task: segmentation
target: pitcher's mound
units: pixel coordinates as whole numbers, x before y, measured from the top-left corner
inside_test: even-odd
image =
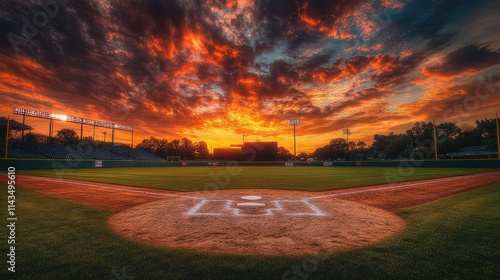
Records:
[[[390,212],[363,204],[331,198],[310,200],[304,199],[294,199],[282,200],[270,197],[262,200],[266,207],[257,209],[240,209],[236,207],[239,196],[227,195],[223,198],[198,199],[176,198],[152,202],[135,207],[113,215],[109,220],[110,226],[120,234],[152,244],[172,248],[192,249],[204,252],[246,255],[287,255],[322,254],[344,249],[362,246],[380,241],[402,230],[404,226],[404,220]]]

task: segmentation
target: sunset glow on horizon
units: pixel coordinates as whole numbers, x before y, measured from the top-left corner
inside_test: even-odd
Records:
[[[418,121],[454,122],[458,125],[471,124],[477,119],[494,118],[496,109],[500,109],[500,3],[494,0],[460,1],[445,0],[401,1],[397,0],[267,1],[228,0],[224,1],[103,1],[61,1],[54,5],[39,5],[51,1],[1,1],[0,6],[0,94],[0,116],[21,121],[21,116],[12,114],[13,107],[17,107],[134,126],[134,145],[151,136],[171,140],[186,137],[194,141],[204,140],[212,148],[225,147],[245,141],[275,141],[293,152],[293,127],[286,122],[290,119],[301,119],[297,130],[297,152],[311,152],[335,138],[343,138],[342,129],[349,128],[352,133],[348,140],[372,143],[374,134],[403,133]],[[27,117],[26,123],[34,127],[37,133],[47,134],[48,121]],[[118,135],[120,142],[129,143],[131,139],[126,131]],[[58,122],[57,128],[68,127],[79,131],[78,125]],[[86,127],[83,136],[92,136],[92,127]]]

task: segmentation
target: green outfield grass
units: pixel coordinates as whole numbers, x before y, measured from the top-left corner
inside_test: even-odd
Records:
[[[49,170],[40,170],[18,171],[22,174],[65,178],[143,187],[165,189],[181,191],[192,191],[208,189],[222,189],[261,188],[319,191],[378,184],[462,175],[493,171],[498,171],[498,169],[466,168],[431,168],[357,167],[287,167],[283,166],[273,167],[220,167],[170,167],[79,169],[70,169],[64,172]]]
[[[402,210],[398,214],[407,221],[407,227],[401,233],[378,244],[358,249],[339,252],[324,256],[278,257],[248,257],[205,254],[189,251],[159,248],[126,239],[116,234],[107,227],[107,219],[112,213],[20,188],[17,189],[16,277],[7,271],[6,258],[7,247],[5,226],[2,226],[2,267],[0,279],[200,279],[307,279],[378,279],[496,279],[500,273],[500,268],[497,263],[500,258],[500,242],[498,238],[500,209],[500,184],[494,184],[419,206]],[[0,201],[7,201],[6,184],[1,184]],[[5,224],[6,207],[2,207],[0,213]]]

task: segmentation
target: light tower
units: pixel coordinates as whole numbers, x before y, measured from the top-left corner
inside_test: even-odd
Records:
[[[343,134],[346,135],[347,139],[346,142],[347,140],[347,150],[346,157],[347,159],[345,160],[349,160],[349,136],[351,133],[349,128],[345,128],[347,129],[342,129]]]
[[[294,129],[294,159],[296,159],[296,125],[299,125],[300,122],[299,119],[290,119],[292,120],[288,120],[288,125],[293,125]]]

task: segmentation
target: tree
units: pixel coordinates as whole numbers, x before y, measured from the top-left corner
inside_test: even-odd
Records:
[[[345,139],[341,138],[335,138],[330,141],[329,146],[329,150],[328,154],[329,158],[346,158],[347,147],[347,143]]]
[[[294,156],[290,153],[291,152],[282,146],[280,146],[277,151],[278,157],[278,159],[283,161],[294,158],[292,157]]]
[[[79,138],[74,130],[65,128],[60,130],[59,130],[56,135],[57,142],[68,145],[76,144],[79,142]]]
[[[201,159],[205,159],[209,158],[210,154],[207,143],[203,141],[199,141],[198,143],[195,143],[196,155],[196,157]]]
[[[430,157],[434,151],[434,144],[433,146],[434,138],[434,124],[431,122],[417,122],[411,129],[406,131],[406,134],[411,142],[411,146],[422,155],[420,158]]]
[[[391,142],[386,148],[384,151],[386,155],[390,158],[397,158],[403,155],[408,145],[408,137],[405,135],[399,135],[393,140]]]
[[[181,140],[180,144],[180,148],[182,152],[182,157],[185,158],[190,159],[195,158],[195,148],[193,142],[189,139],[185,137]]]
[[[322,160],[330,159],[329,152],[329,145],[327,145],[321,148],[317,148],[313,153],[313,157],[315,157],[319,159],[324,159]]]
[[[458,126],[451,122],[447,122],[437,125],[436,129],[438,148],[439,153],[444,153],[458,150],[460,149],[457,145],[462,130]]]
[[[433,123],[431,122],[418,122],[414,124],[414,125],[411,129],[406,131],[406,135],[409,137],[412,142],[418,145],[418,143],[423,141],[427,139],[434,139],[433,134],[434,130]]]
[[[438,125],[437,124],[436,131],[437,137],[439,142],[446,141],[444,140],[453,139],[460,135],[461,130],[458,126],[451,122],[446,122]]]
[[[347,148],[348,155],[346,155],[350,158],[352,153],[355,152],[356,147],[356,143],[354,141],[350,141],[348,144],[348,150]]]
[[[47,138],[47,136],[42,134],[36,133],[28,133],[24,135],[23,141],[26,142],[37,142],[39,143],[46,142]]]
[[[357,149],[359,149],[364,150],[367,145],[364,141],[358,141],[358,143],[356,145]]]
[[[158,142],[160,142],[156,138],[151,136],[150,139],[143,139],[141,143],[136,146],[137,148],[141,148],[145,150],[158,156],[157,151],[158,153],[158,146],[159,146]]]
[[[461,131],[459,135],[456,140],[456,148],[457,150],[464,147],[471,146],[477,146],[481,145],[481,135],[480,131],[475,128],[474,126],[466,124],[465,124],[461,126]]]
[[[490,119],[486,118],[483,120],[476,120],[476,129],[479,133],[482,141],[482,144],[490,146],[497,146],[496,125],[496,120],[494,119]]]
[[[308,158],[308,154],[305,152],[301,152],[296,156],[300,159],[301,158],[306,158],[307,159]]]
[[[374,149],[375,150],[378,152],[384,151],[394,138],[394,136],[392,132],[390,135],[380,135],[378,134],[374,135],[374,140],[372,146]]]
[[[180,140],[176,139],[175,139],[170,142],[171,150],[171,154],[169,155],[176,156],[174,155],[179,155],[180,157]]]

